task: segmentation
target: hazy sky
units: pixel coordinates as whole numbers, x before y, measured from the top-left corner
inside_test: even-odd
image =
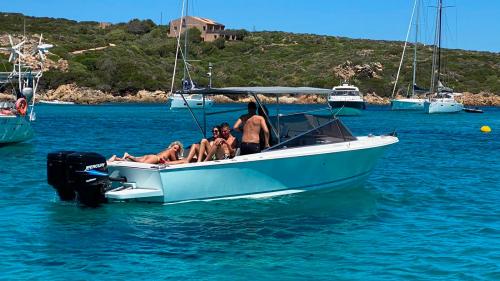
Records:
[[[409,21],[414,0],[209,0],[189,0],[189,14],[213,19],[226,25],[226,28],[236,29],[285,31],[299,33],[309,33],[361,38],[387,40],[404,40]],[[159,24],[162,17],[164,22],[180,17],[182,1],[178,0],[29,0],[11,1],[9,5],[0,5],[3,12],[19,12],[27,15],[66,18],[80,21],[85,20],[113,22],[126,22],[133,18],[152,19]],[[500,52],[500,0],[443,0],[445,5],[450,6],[445,12],[445,24],[443,28],[445,32],[444,47],[474,50],[482,50]],[[434,23],[436,0],[423,0],[421,38],[427,42],[431,42]]]

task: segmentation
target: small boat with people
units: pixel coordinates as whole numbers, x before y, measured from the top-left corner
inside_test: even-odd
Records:
[[[343,83],[343,84],[339,86],[333,87],[332,92],[328,96],[328,102],[334,111],[338,116],[353,116],[362,114],[362,110],[366,110],[366,103],[363,98],[359,90],[359,88],[354,86],[347,83]]]
[[[12,93],[12,101],[0,102],[0,145],[12,144],[26,141],[32,138],[34,134],[31,124],[36,120],[35,109],[35,103],[36,91],[43,73],[43,66],[45,58],[45,54],[52,45],[42,43],[42,35],[40,36],[39,43],[36,47],[34,54],[38,54],[40,60],[39,65],[41,70],[35,70],[31,67],[23,64],[22,60],[26,55],[22,51],[25,39],[15,45],[13,39],[9,34],[9,39],[10,47],[6,48],[0,48],[0,50],[10,52],[9,61],[12,65],[11,72],[0,72],[0,90],[10,90]]]
[[[173,95],[180,98],[202,135],[202,139],[183,153],[183,144],[178,141],[172,142],[164,151],[154,154],[135,156],[125,152],[121,157],[114,155],[109,159],[97,153],[59,151],[47,154],[47,171],[48,183],[55,188],[61,200],[76,200],[86,206],[97,206],[105,202],[123,201],[153,202],[170,204],[194,201],[223,200],[241,198],[257,198],[290,194],[316,190],[328,191],[345,187],[355,187],[363,184],[387,148],[399,141],[395,134],[374,136],[354,136],[337,116],[338,111],[328,103],[322,108],[285,114],[280,111],[279,97],[291,95],[319,95],[330,97],[332,90],[306,87],[244,87],[212,88],[210,82],[207,88],[195,87],[190,76],[186,57],[187,51],[180,52],[182,24],[179,29],[176,57],[170,92],[174,93],[177,60],[180,53],[184,65],[184,80],[189,82]],[[207,118],[218,114],[226,114],[240,110],[206,111],[212,104],[205,102],[215,95],[224,95],[230,97],[248,97],[252,100],[247,107],[248,113],[238,117],[232,127],[227,122],[211,128],[212,138],[208,137]],[[271,113],[260,99],[260,95],[272,96],[277,103],[275,112]],[[194,97],[202,101],[196,113],[186,97]],[[360,95],[357,88],[347,88],[346,95],[353,95],[353,100]],[[232,135],[231,130],[242,132],[241,139]]]
[[[208,113],[202,109],[203,117],[199,118],[188,105],[188,109],[205,140],[193,145],[188,153],[181,158],[182,144],[175,142],[161,153],[137,157],[126,154],[122,157],[113,157],[107,161],[105,157],[95,153],[85,153],[69,151],[60,151],[49,154],[47,162],[48,181],[57,191],[62,200],[77,200],[85,205],[96,206],[103,202],[114,201],[127,201],[175,203],[204,200],[215,200],[283,195],[315,190],[331,190],[362,185],[368,177],[378,161],[388,147],[399,141],[395,134],[383,135],[354,136],[336,115],[330,106],[306,112],[280,113],[278,106],[272,115],[260,100],[259,95],[273,95],[278,101],[281,96],[292,94],[297,95],[304,94],[329,95],[332,90],[303,87],[233,87],[229,88],[210,88],[176,92],[180,95],[198,94],[203,96],[224,95],[242,95],[251,97],[260,112],[260,116],[252,121],[268,128],[263,146],[259,146],[260,135],[254,143],[245,138],[245,133],[256,110],[248,107],[249,113],[248,118],[240,117],[234,126],[235,130],[244,123],[243,138],[235,142],[228,137],[221,137],[213,140],[216,147],[229,143],[240,143],[219,158],[210,153],[203,159],[194,159],[193,154],[205,157],[200,151],[206,142],[207,131],[206,118],[219,113],[228,114],[227,110]],[[222,129],[227,135],[230,127],[226,125]]]

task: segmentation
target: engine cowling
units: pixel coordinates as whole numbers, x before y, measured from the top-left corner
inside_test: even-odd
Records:
[[[96,207],[107,201],[105,197],[105,193],[111,186],[111,182],[109,178],[106,160],[104,156],[91,152],[82,152],[60,151],[48,154],[47,167],[48,183],[54,187],[57,191],[61,200],[73,200],[75,199],[84,205],[92,207]]]

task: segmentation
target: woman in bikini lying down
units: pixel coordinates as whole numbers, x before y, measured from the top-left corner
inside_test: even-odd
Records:
[[[118,161],[127,161],[144,163],[153,164],[168,164],[166,163],[176,164],[179,160],[182,155],[183,151],[183,145],[179,141],[175,141],[170,144],[168,148],[161,152],[157,154],[151,154],[138,157],[130,155],[126,151],[122,158],[120,158],[114,155],[108,160],[109,162]]]

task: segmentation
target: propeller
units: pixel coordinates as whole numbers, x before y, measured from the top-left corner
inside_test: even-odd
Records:
[[[25,41],[21,41],[21,42],[15,45],[12,39],[11,35],[9,35],[9,41],[11,46],[8,48],[1,48],[1,50],[10,51],[9,62],[14,62],[19,57],[24,57],[20,50],[21,46],[25,43]]]
[[[37,46],[35,51],[33,53],[34,56],[37,52],[43,62],[45,59],[45,54],[48,53],[48,49],[52,48],[54,46],[51,44],[42,43],[43,38],[43,34],[41,34],[39,40],[39,42]]]

